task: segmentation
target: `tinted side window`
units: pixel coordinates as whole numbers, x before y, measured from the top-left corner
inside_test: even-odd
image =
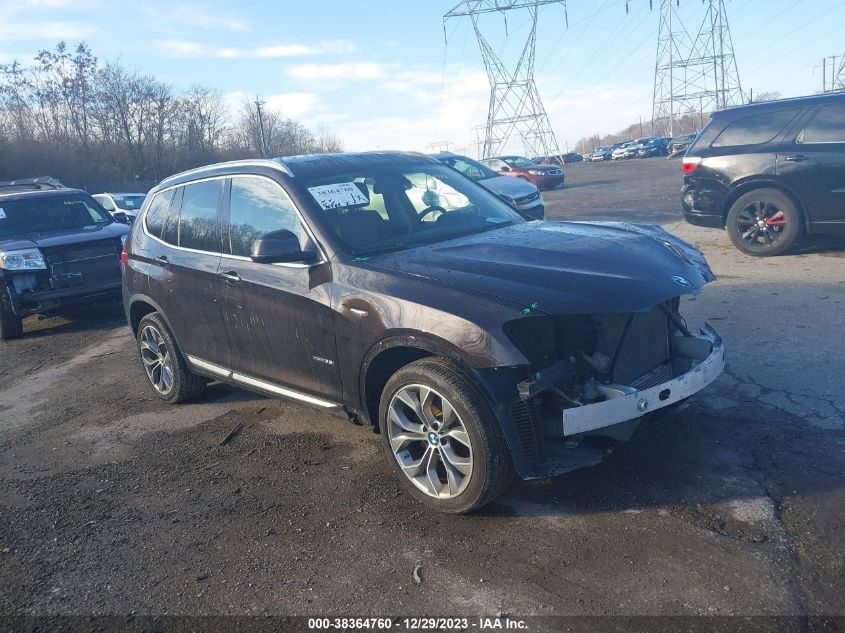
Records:
[[[467,176],[474,179],[482,179],[487,176],[475,166],[460,159],[446,159],[446,163],[451,167],[463,173]]]
[[[223,180],[211,180],[188,185],[184,187],[179,224],[179,246],[186,248],[215,252],[220,252],[222,244],[218,219],[218,202]]]
[[[845,143],[845,103],[837,103],[823,106],[805,128],[802,135],[801,142],[806,143]]]
[[[268,233],[284,229],[292,231],[299,239],[302,246],[307,245],[308,237],[299,220],[291,200],[280,186],[264,178],[234,177],[231,184],[230,225],[229,233],[231,253],[237,256],[250,257],[252,243],[258,238]]]
[[[145,219],[147,231],[152,235],[159,238],[161,237],[166,217],[170,206],[170,202],[173,194],[173,190],[169,190],[158,194],[152,200],[146,213]]]
[[[166,242],[175,246],[178,245],[178,227],[181,204],[184,187],[180,187],[174,190],[168,214],[165,219],[161,239]]]
[[[800,109],[787,109],[771,112],[754,114],[739,119],[729,124],[718,136],[713,142],[712,147],[727,147],[747,145],[758,145],[772,141],[798,113]]]

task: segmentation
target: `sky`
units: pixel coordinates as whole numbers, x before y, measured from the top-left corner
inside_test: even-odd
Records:
[[[28,62],[40,48],[53,48],[58,41],[87,42],[101,61],[115,60],[183,89],[198,83],[221,91],[234,117],[244,100],[261,95],[267,106],[312,128],[325,126],[341,137],[347,150],[392,149],[431,151],[433,143],[474,155],[475,127],[485,123],[490,88],[471,23],[465,18],[443,21],[442,16],[455,6],[458,0],[242,0],[238,3],[194,0],[0,0],[0,63]],[[541,7],[537,39],[535,77],[561,149],[572,148],[582,136],[615,132],[640,119],[650,120],[660,0],[649,10],[649,0],[626,0],[567,0],[568,26],[562,5]],[[727,0],[726,5],[743,90],[780,93],[784,97],[808,94],[822,89],[822,58],[845,53],[845,0]],[[507,62],[529,33],[526,12],[510,12],[506,35],[501,15],[487,15],[481,25],[492,46]],[[700,0],[680,0],[680,16],[695,31],[704,13]]]

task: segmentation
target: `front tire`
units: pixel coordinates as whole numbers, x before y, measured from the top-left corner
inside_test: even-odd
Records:
[[[513,478],[513,469],[509,453],[490,406],[479,390],[461,370],[443,359],[426,358],[403,367],[390,378],[382,394],[380,408],[381,435],[388,460],[406,492],[428,507],[447,513],[465,513],[482,507],[504,491]]]
[[[4,288],[0,288],[0,340],[6,341],[15,339],[21,337],[23,333],[22,319],[15,314],[11,308],[9,296]]]
[[[731,207],[726,220],[726,228],[733,245],[743,253],[754,256],[773,256],[781,254],[788,250],[803,233],[802,219],[794,202],[780,190],[768,188],[761,188],[749,192],[739,197]]]
[[[203,391],[206,385],[206,380],[193,374],[188,367],[183,355],[164,320],[159,314],[154,312],[143,317],[138,328],[137,341],[143,369],[157,397],[171,403],[180,403],[195,397]]]

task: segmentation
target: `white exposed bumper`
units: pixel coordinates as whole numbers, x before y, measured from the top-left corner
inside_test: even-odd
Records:
[[[686,398],[699,391],[714,381],[723,371],[725,364],[725,350],[721,339],[716,331],[708,324],[701,329],[701,336],[696,338],[710,343],[710,353],[702,358],[694,358],[700,362],[684,374],[662,384],[639,391],[620,385],[605,385],[602,390],[608,398],[604,401],[564,410],[563,415],[563,429],[565,435],[574,435],[610,426],[640,417],[646,413],[663,408]]]

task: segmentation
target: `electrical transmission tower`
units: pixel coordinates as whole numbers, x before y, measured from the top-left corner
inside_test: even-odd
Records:
[[[682,22],[679,8],[680,0],[661,0],[653,106],[654,126],[670,136],[674,135],[679,118],[686,116],[698,116],[745,102],[741,86],[725,8],[725,0],[701,0],[707,9],[702,23],[694,39]]]
[[[566,8],[566,0],[463,0],[444,16],[444,22],[450,18],[467,17],[471,19],[490,84],[490,99],[482,155],[488,157],[502,153],[511,138],[517,136],[522,139],[525,151],[529,155],[551,155],[559,153],[559,147],[534,80],[535,49],[539,7],[548,4],[559,4]],[[507,12],[521,10],[530,16],[530,30],[520,56],[513,70],[509,69],[482,33],[479,20],[483,14],[497,12],[503,15],[507,29]]]
[[[831,87],[832,91],[845,91],[845,53],[843,53],[841,57],[841,61],[837,69],[834,65],[834,74]]]

